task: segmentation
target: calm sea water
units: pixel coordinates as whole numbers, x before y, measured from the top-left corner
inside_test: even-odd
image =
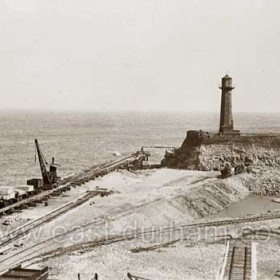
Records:
[[[40,177],[39,163],[34,161],[35,150],[34,139],[38,138],[45,157],[50,161],[53,155],[59,165],[59,175],[63,176],[78,172],[93,165],[113,159],[113,152],[118,151],[125,154],[134,152],[144,145],[161,145],[180,146],[185,137],[187,130],[199,128],[210,131],[218,130],[219,120],[219,115],[207,113],[198,114],[168,113],[56,113],[0,112],[0,185],[25,184],[28,178]],[[275,132],[280,133],[280,114],[237,114],[235,118],[235,128],[248,132]]]

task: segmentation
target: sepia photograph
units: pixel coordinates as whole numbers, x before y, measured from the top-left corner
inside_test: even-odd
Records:
[[[277,85],[280,79],[280,0],[275,0],[0,0],[0,280],[280,280],[280,93]]]

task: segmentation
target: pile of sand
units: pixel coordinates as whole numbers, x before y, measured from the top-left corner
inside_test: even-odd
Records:
[[[160,169],[158,170],[140,171],[136,174],[124,171],[111,173],[99,181],[99,185],[103,187],[110,187],[113,183],[113,188],[119,192],[109,198],[109,202],[99,200],[97,204],[104,209],[107,208],[106,214],[110,217],[114,214],[114,219],[109,226],[115,231],[120,231],[129,226],[136,228],[144,228],[155,227],[174,224],[188,223],[216,213],[221,211],[232,203],[236,202],[248,196],[250,192],[246,186],[246,179],[247,174],[243,174],[225,179],[221,179],[217,178],[218,172],[203,172],[184,170]]]

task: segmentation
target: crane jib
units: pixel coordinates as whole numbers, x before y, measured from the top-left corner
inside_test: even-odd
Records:
[[[37,151],[40,167],[43,179],[43,184],[46,185],[52,185],[52,182],[48,172],[47,169],[46,165],[48,164],[41,150],[37,139],[35,139],[35,143]]]

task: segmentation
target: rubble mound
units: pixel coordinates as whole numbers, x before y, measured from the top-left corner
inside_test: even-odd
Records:
[[[246,180],[246,184],[249,189],[251,193],[258,195],[273,196],[280,196],[280,172],[278,169],[272,168],[267,168],[265,169],[257,169],[253,170],[252,176],[248,177]]]

